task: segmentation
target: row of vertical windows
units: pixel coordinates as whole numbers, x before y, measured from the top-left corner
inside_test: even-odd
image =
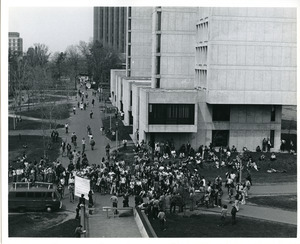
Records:
[[[197,31],[197,42],[203,42],[208,41],[208,22],[203,22],[205,23],[198,24],[196,25]]]
[[[195,76],[197,84],[201,85],[202,86],[206,86],[207,80],[207,70],[201,70],[197,69],[196,72],[196,78]]]
[[[194,124],[194,108],[195,108],[194,104],[149,104],[149,124]]]
[[[196,64],[199,65],[199,64],[202,65],[206,65],[207,63],[208,48],[207,46],[204,46],[200,47],[196,47]]]

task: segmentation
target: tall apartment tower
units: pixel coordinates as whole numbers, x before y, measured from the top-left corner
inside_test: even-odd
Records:
[[[108,46],[114,49],[120,53],[125,53],[126,45],[126,29],[127,11],[127,7],[94,7],[94,41],[99,40],[104,46]]]
[[[17,32],[9,32],[9,41],[8,46],[10,51],[16,53],[18,53],[20,56],[23,52],[23,40],[24,39],[20,38],[20,34]]]

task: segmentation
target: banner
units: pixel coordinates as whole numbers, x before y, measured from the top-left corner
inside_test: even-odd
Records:
[[[84,194],[85,199],[89,200],[88,199],[88,194],[90,190],[90,180],[88,179],[82,178],[78,176],[75,176],[75,196],[81,197],[81,194]]]

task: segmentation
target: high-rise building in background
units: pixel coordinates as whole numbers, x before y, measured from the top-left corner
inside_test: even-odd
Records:
[[[125,53],[126,31],[127,9],[126,7],[94,7],[94,38],[93,36],[94,41],[98,40],[100,42],[105,46],[108,46],[114,49],[120,53]]]
[[[133,134],[139,130],[139,141],[173,141],[177,149],[184,143],[190,142],[194,148],[211,143],[215,146],[236,146],[240,151],[244,146],[251,150],[262,144],[263,138],[269,138],[275,151],[280,149],[282,105],[296,105],[296,35],[296,8],[240,8],[154,7],[149,11],[145,8],[133,7],[129,9],[127,32],[126,70],[111,77],[111,89],[114,104],[121,110],[134,117],[125,119],[125,123],[133,124]],[[151,37],[148,35],[151,25]],[[139,82],[144,79],[144,83]]]
[[[17,32],[9,32],[9,41],[8,46],[10,51],[16,53],[20,55],[22,55],[23,51],[23,40],[24,39],[20,38],[20,34]]]

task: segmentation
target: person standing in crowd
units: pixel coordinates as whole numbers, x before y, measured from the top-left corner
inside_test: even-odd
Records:
[[[70,202],[74,203],[75,197],[74,193],[75,187],[75,180],[73,175],[69,180],[69,184],[68,186],[69,192],[69,196]]]
[[[114,213],[114,214],[118,214],[118,209],[117,211],[118,205],[118,196],[117,198],[116,193],[115,193],[111,196],[110,200],[112,204],[112,206],[114,210],[113,209]]]
[[[221,226],[225,226],[226,219],[227,213],[227,205],[223,205],[223,207],[221,211]]]
[[[157,217],[159,220],[160,225],[160,229],[163,231],[166,231],[166,215],[165,213],[161,208],[157,216]]]
[[[110,149],[110,145],[108,142],[105,148],[106,152],[106,155],[109,160]]]
[[[236,204],[232,204],[231,217],[232,215],[232,225],[235,225],[236,223],[236,215],[238,211],[235,205]]]

